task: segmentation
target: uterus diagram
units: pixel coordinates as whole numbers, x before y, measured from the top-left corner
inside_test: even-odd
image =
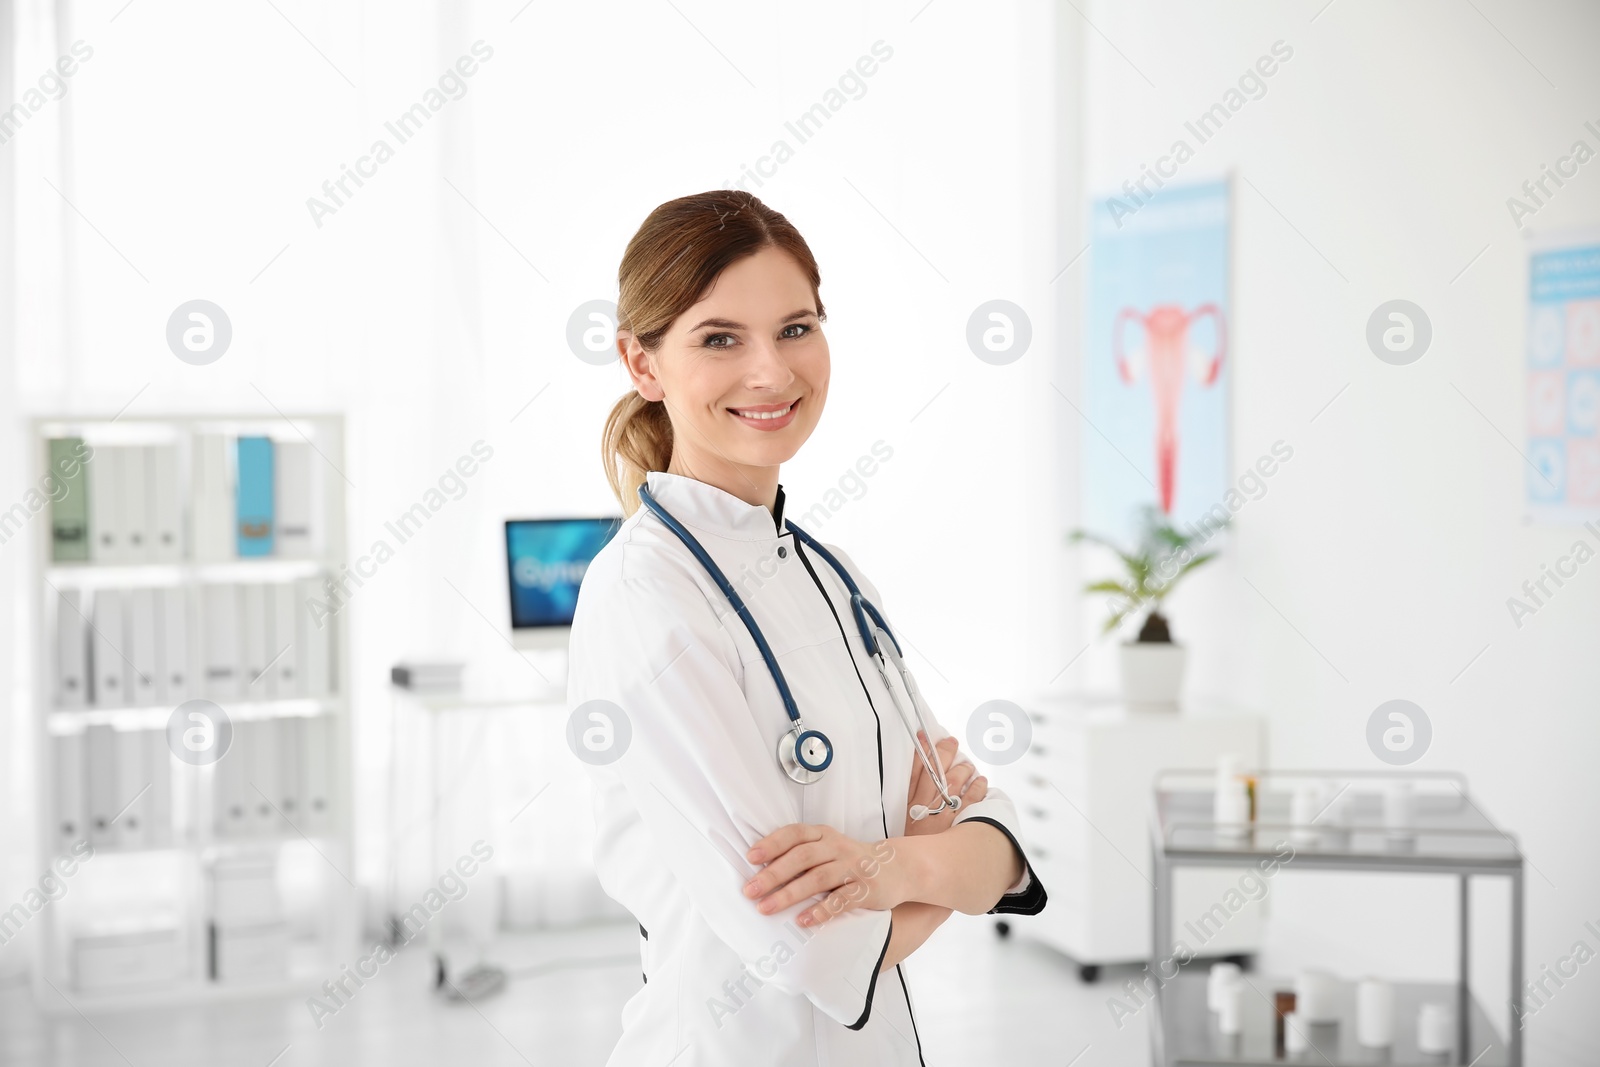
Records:
[[[1160,503],[1163,514],[1171,514],[1175,495],[1180,442],[1179,419],[1186,382],[1192,373],[1201,388],[1211,387],[1218,381],[1226,348],[1226,331],[1223,313],[1215,303],[1206,303],[1187,311],[1178,304],[1157,304],[1144,313],[1128,305],[1120,309],[1112,322],[1112,346],[1120,380],[1129,388],[1138,385],[1142,377],[1148,380],[1154,411],[1155,438],[1154,449],[1157,462]],[[1214,342],[1209,353],[1190,347],[1191,326],[1209,316],[1214,322]],[[1129,349],[1124,343],[1129,334],[1143,342]],[[1129,329],[1130,323],[1141,328],[1137,332]]]

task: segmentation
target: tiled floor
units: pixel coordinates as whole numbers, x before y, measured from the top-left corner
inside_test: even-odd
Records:
[[[33,1008],[29,989],[16,984],[0,988],[0,1066],[31,1067],[329,1067],[363,1063],[397,1067],[445,1064],[582,1067],[604,1063],[618,1031],[619,1006],[639,985],[635,928],[629,924],[542,935],[508,936],[495,946],[494,958],[517,973],[503,991],[473,1005],[441,1000],[428,993],[429,961],[424,951],[404,950],[356,993],[345,1008],[316,1026],[303,998],[253,1001],[43,1019]],[[1134,971],[1108,970],[1096,986],[1082,986],[1068,961],[1035,943],[995,937],[990,919],[955,916],[906,966],[928,1066],[1142,1067],[1149,1062],[1149,1040],[1143,1015],[1116,1029],[1106,1000]],[[593,961],[576,967],[559,965],[574,958]]]

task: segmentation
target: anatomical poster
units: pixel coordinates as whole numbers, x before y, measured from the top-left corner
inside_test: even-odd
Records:
[[[1600,372],[1600,232],[1543,235],[1530,241],[1527,335],[1527,441],[1525,479],[1529,517],[1534,521],[1578,524],[1600,517]]]
[[[1228,498],[1236,493],[1228,473],[1230,341],[1233,331],[1230,301],[1230,184],[1225,180],[1203,184],[1165,185],[1141,200],[1122,193],[1093,203],[1086,324],[1084,425],[1080,436],[1084,470],[1083,527],[1131,545],[1135,538],[1141,506],[1155,503],[1179,529],[1197,528],[1208,513],[1214,522],[1231,514]]]

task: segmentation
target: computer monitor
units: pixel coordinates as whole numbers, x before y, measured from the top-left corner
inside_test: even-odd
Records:
[[[621,517],[513,519],[505,521],[505,538],[513,645],[519,648],[546,649],[565,648],[581,582],[590,562],[621,526]]]

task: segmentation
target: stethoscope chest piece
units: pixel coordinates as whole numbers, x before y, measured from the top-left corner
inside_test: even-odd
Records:
[[[818,731],[795,728],[785,733],[780,739],[777,750],[778,761],[787,775],[797,783],[808,784],[819,780],[833,758],[833,750],[826,736]]]

